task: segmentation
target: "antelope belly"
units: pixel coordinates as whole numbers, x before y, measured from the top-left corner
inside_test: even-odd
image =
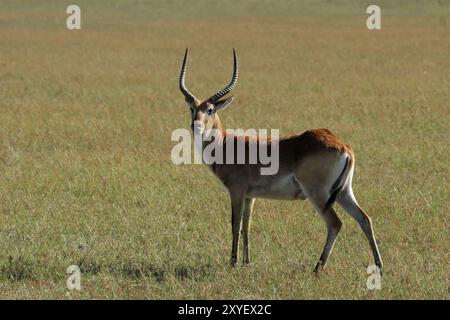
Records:
[[[293,175],[287,175],[285,176],[280,176],[268,178],[265,183],[254,186],[251,187],[248,193],[249,196],[254,197],[285,200],[305,199],[305,197],[300,186],[297,181]]]

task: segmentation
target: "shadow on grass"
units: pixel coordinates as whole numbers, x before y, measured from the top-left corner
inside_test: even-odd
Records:
[[[165,278],[166,274],[166,270],[153,264],[149,263],[120,262],[113,264],[104,264],[93,261],[85,261],[80,267],[81,273],[86,274],[95,275],[101,273],[107,273],[126,278],[134,279],[147,278],[152,277],[158,282],[163,282]]]
[[[156,282],[160,283],[164,282],[167,277],[171,275],[175,276],[178,280],[199,280],[207,277],[212,274],[213,266],[209,264],[192,266],[193,265],[179,265],[174,267],[164,266],[158,266],[154,264],[146,262],[142,262],[138,263],[129,261],[122,261],[115,264],[100,264],[94,261],[86,261],[80,268],[82,274],[97,274],[103,272],[121,277],[132,279],[153,278]]]
[[[23,258],[24,257],[19,257],[15,258],[11,256],[8,256],[7,262],[1,265],[0,266],[0,274],[1,278],[14,281],[20,281],[29,279],[33,280],[36,279],[35,273],[33,271],[33,264],[29,261]]]
[[[195,265],[183,264],[174,266],[159,266],[150,262],[120,261],[109,263],[105,263],[89,260],[85,260],[79,263],[81,274],[92,275],[96,275],[101,273],[105,273],[119,277],[131,279],[139,279],[152,278],[159,283],[163,283],[168,276],[173,276],[177,279],[182,280],[193,280],[197,281],[208,277],[213,274],[213,266],[210,264],[201,264]],[[42,269],[42,266],[32,262],[20,256],[16,257],[8,256],[9,257],[0,264],[0,279],[13,281],[34,280],[39,278],[37,270]],[[60,268],[53,274],[66,276],[65,271],[59,271]]]

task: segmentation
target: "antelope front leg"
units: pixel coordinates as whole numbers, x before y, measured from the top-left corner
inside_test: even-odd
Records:
[[[237,260],[238,247],[239,239],[239,235],[241,227],[242,218],[244,206],[244,196],[235,196],[231,195],[232,217],[231,221],[232,223],[232,248],[231,259],[230,263],[233,268],[236,264]]]
[[[250,261],[249,252],[249,232],[252,210],[253,210],[254,200],[253,198],[246,198],[244,203],[243,216],[242,220],[243,220],[242,230],[243,246],[243,263],[247,265]]]

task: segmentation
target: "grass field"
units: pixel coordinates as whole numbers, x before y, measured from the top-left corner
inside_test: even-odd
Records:
[[[77,1],[81,8],[82,30],[66,30],[66,1],[24,1],[2,0],[0,4],[0,298],[15,299],[142,298],[149,299],[200,298],[341,299],[449,299],[449,225],[450,1],[377,1],[382,13],[382,31],[369,31],[366,27],[368,1],[228,1]],[[240,80],[235,90],[236,102],[220,115],[224,125],[230,128],[279,128],[282,135],[326,126],[354,148],[357,159],[354,189],[359,202],[372,218],[385,266],[381,290],[367,290],[367,266],[373,263],[369,245],[358,225],[340,208],[336,209],[344,224],[325,272],[316,277],[312,272],[325,241],[325,226],[308,202],[256,200],[251,233],[251,266],[232,269],[228,266],[231,243],[230,206],[227,193],[203,165],[173,165],[170,159],[172,130],[190,127],[190,115],[177,84],[182,56],[185,46],[191,48],[187,85],[199,97],[206,98],[229,81],[232,70],[231,48],[236,47],[240,61]],[[80,264],[82,291],[69,291],[66,286],[66,267]]]

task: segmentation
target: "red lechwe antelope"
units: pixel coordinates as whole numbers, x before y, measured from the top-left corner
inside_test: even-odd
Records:
[[[227,189],[231,198],[232,218],[232,240],[231,265],[236,266],[239,236],[241,230],[243,239],[243,264],[249,263],[249,231],[250,219],[255,198],[285,199],[286,200],[309,199],[314,208],[324,221],[327,228],[327,235],[324,249],[314,270],[316,272],[325,267],[328,258],[342,224],[332,206],[336,200],[359,224],[369,241],[376,265],[382,270],[382,262],[375,238],[370,217],[359,207],[352,190],[352,179],[354,171],[355,161],[352,149],[341,141],[327,129],[312,129],[300,134],[284,137],[277,140],[279,153],[279,171],[273,175],[260,175],[261,164],[225,164],[214,163],[208,166]],[[202,134],[207,129],[214,129],[219,133],[216,137],[225,149],[226,142],[243,140],[248,155],[250,139],[258,141],[258,137],[249,137],[234,135],[231,138],[222,126],[217,113],[226,107],[233,101],[234,97],[223,98],[234,88],[238,78],[238,61],[234,50],[234,70],[231,82],[227,86],[204,101],[200,101],[186,88],[185,81],[187,62],[187,49],[186,49],[179,81],[179,86],[191,111],[193,132]],[[267,140],[268,145],[275,140]],[[209,143],[203,142],[203,148]]]

